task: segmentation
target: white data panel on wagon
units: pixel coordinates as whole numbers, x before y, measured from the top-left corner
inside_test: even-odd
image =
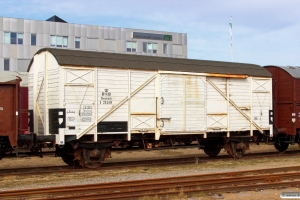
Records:
[[[138,114],[151,115],[156,114],[156,98],[132,98],[130,101],[130,113],[133,114]]]

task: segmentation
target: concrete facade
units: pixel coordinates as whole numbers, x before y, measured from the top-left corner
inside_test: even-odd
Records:
[[[40,49],[46,47],[72,49],[106,52],[125,53],[142,55],[187,58],[187,33],[182,33],[168,32],[147,30],[101,26],[76,24],[48,21],[32,20],[12,18],[0,17],[0,71],[27,71],[28,64],[35,53]]]

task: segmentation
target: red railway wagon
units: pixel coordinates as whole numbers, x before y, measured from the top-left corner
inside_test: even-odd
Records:
[[[19,128],[19,93],[21,78],[17,76],[13,73],[1,73],[0,78],[0,117],[1,115],[0,122],[0,129],[1,143],[5,143],[7,139],[8,139],[12,147],[16,148],[17,144]]]
[[[51,136],[41,136],[35,133],[28,133],[28,72],[15,72],[5,71],[0,73],[0,159],[9,151],[13,149],[17,150],[21,148],[28,149],[32,151],[40,150],[43,143],[53,143],[55,137]]]
[[[18,115],[19,125],[19,130],[18,130],[20,134],[24,134],[28,133],[28,72],[20,72],[6,71],[2,71],[1,74],[1,81],[0,79],[1,84],[8,81],[9,80],[21,79],[20,84],[18,97],[19,99],[19,111]]]
[[[20,76],[22,80],[20,83],[20,112],[19,116],[20,124],[20,128],[19,133],[23,134],[27,134],[28,132],[28,73],[26,72],[19,72]]]
[[[288,66],[284,67],[280,66],[265,66],[266,69],[272,74],[273,78],[273,111],[274,117],[273,121],[274,125],[274,136],[275,148],[279,151],[283,152],[288,148],[289,144],[295,144],[295,142],[299,143],[300,127],[300,68]]]

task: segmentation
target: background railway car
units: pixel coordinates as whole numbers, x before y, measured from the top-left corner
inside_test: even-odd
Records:
[[[20,83],[20,97],[19,95],[20,101],[20,114],[19,112],[20,118],[20,129],[19,133],[23,134],[27,134],[28,132],[28,73],[26,72],[16,72],[17,74],[15,75],[21,77],[22,81]]]
[[[300,67],[284,66],[265,66],[266,69],[272,74],[273,78],[273,95],[274,117],[274,126],[275,128],[274,133],[274,137],[275,147],[278,151],[282,152],[286,150],[290,144],[295,144],[295,142],[299,143],[300,127]]]
[[[3,71],[2,73],[1,71],[1,80],[0,80],[2,85],[7,85],[7,81],[12,81],[20,79],[18,92],[19,92],[18,98],[19,106],[18,110],[19,112],[17,116],[18,116],[19,129],[18,133],[27,133],[28,131],[28,74],[29,73],[25,72],[24,72]],[[10,91],[7,93],[12,94]],[[4,97],[6,96],[1,96]]]
[[[4,156],[8,151],[16,150],[17,153],[21,148],[23,148],[36,151],[36,149],[39,149],[37,145],[43,142],[53,142],[53,136],[38,136],[34,133],[28,134],[28,72],[21,72],[3,71],[0,75],[0,141],[0,157]]]
[[[42,49],[36,53],[29,66],[29,109],[32,114],[30,120],[31,124],[30,131],[41,135],[55,135],[57,145],[56,152],[68,165],[79,164],[91,168],[100,166],[104,159],[110,156],[110,147],[119,145],[123,142],[141,142],[145,148],[164,143],[172,146],[177,142],[186,142],[197,141],[200,148],[204,149],[205,153],[211,156],[217,156],[222,147],[233,157],[240,157],[248,146],[248,141],[272,136],[272,127],[269,123],[269,112],[272,108],[272,83],[271,74],[265,69],[257,65],[236,63],[157,57],[110,53],[67,50],[61,49]]]
[[[0,126],[1,150],[5,148],[11,144],[12,147],[15,148],[17,147],[18,136],[20,124],[19,115],[20,106],[19,104],[20,86],[20,82],[23,80],[19,76],[21,75],[16,72],[5,72],[0,74],[0,117],[1,115],[0,122]]]

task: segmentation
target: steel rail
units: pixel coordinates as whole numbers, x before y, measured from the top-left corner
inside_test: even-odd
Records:
[[[102,199],[128,198],[137,197],[159,195],[175,194],[182,190],[185,192],[214,191],[212,190],[223,191],[230,191],[234,188],[238,188],[243,189],[252,187],[256,188],[261,186],[268,187],[275,184],[283,186],[290,184],[299,184],[299,182],[282,182],[283,180],[300,179],[300,166],[294,166],[296,167],[273,168],[269,169],[251,170],[236,172],[194,175],[178,177],[140,180],[121,182],[102,183],[98,184],[82,185],[63,187],[40,188],[29,190],[19,190],[0,192],[0,197],[4,198],[8,197],[12,198],[21,197],[23,198],[30,197],[53,199],[87,199],[91,198]],[[168,191],[171,187],[174,191]]]
[[[0,169],[0,177],[2,176],[30,175],[34,174],[35,175],[47,174],[58,173],[69,173],[87,171],[103,171],[107,169],[109,170],[114,169],[130,167],[139,167],[146,166],[144,167],[157,166],[179,165],[188,164],[200,164],[206,162],[211,162],[232,159],[226,155],[218,156],[219,157],[198,156],[194,155],[196,156],[170,158],[156,159],[140,160],[120,161],[103,163],[102,167],[95,169],[91,169],[83,168],[80,166],[69,166],[65,165],[59,166],[46,166],[31,168],[33,167],[24,168],[20,168]],[[250,159],[265,158],[277,156],[296,156],[300,154],[300,150],[293,151],[288,151],[284,154],[276,152],[265,152],[261,153],[245,154],[243,158]]]

